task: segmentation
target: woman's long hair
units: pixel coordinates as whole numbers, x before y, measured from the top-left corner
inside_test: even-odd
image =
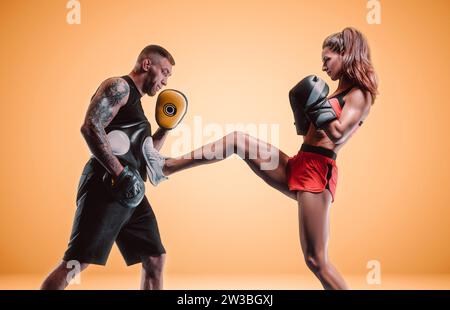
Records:
[[[378,92],[378,83],[375,71],[371,62],[370,51],[366,38],[364,37],[362,33],[354,28],[348,27],[341,32],[330,35],[324,40],[322,48],[328,47],[330,50],[343,56],[343,75],[351,81],[364,91],[368,91],[371,95],[373,100],[374,101]]]

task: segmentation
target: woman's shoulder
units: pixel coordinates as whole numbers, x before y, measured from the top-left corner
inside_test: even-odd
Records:
[[[366,91],[357,86],[355,86],[346,94],[345,98],[346,104],[351,103],[356,105],[360,105],[364,106],[369,105],[369,107],[372,103],[372,97],[369,91]]]

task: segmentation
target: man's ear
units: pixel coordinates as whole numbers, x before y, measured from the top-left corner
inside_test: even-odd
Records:
[[[152,64],[151,60],[148,58],[147,58],[143,60],[142,65],[142,69],[147,72],[148,71],[149,71]]]

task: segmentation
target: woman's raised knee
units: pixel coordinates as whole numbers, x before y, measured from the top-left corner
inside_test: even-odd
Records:
[[[233,153],[237,154],[241,156],[246,154],[246,146],[248,139],[248,134],[240,131],[234,131],[228,134],[227,134],[225,138],[226,140],[227,149],[232,148],[233,148]]]

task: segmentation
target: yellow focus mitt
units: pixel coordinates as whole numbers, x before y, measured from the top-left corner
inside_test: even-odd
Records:
[[[161,92],[157,98],[155,114],[156,121],[160,128],[171,130],[176,127],[181,121],[185,115],[187,111],[188,103],[187,99],[185,95],[179,91],[171,89],[169,89]]]

